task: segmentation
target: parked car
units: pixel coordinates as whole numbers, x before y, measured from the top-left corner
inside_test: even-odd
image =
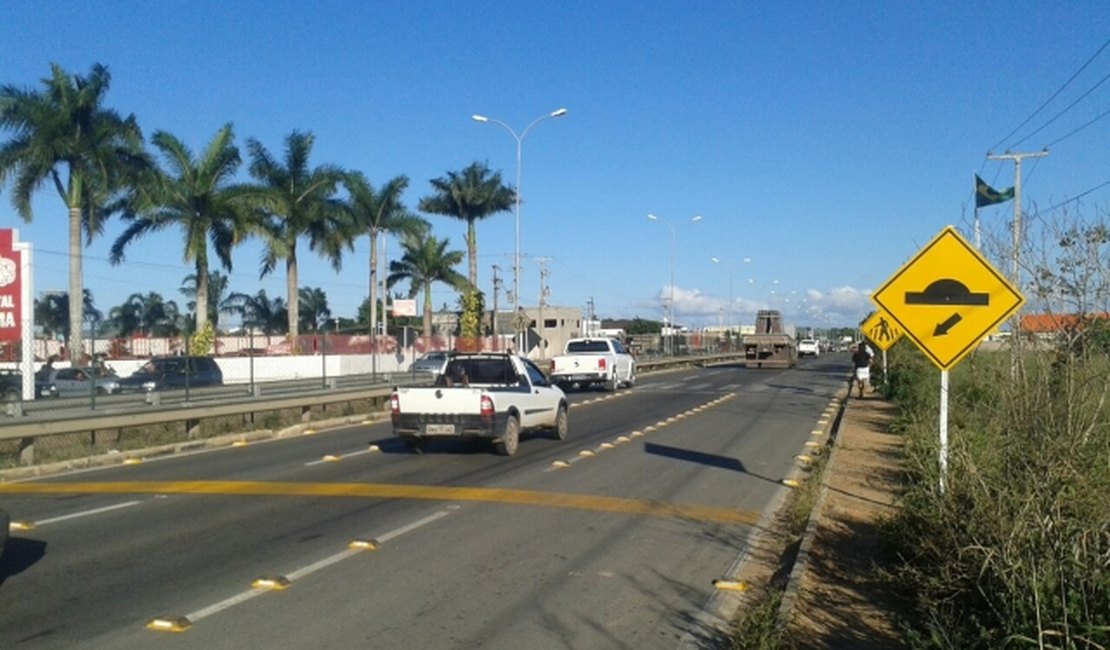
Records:
[[[101,395],[113,394],[120,392],[120,379],[109,369],[101,367],[73,367],[50,370],[43,379],[36,379],[36,396],[64,397],[78,397],[87,396],[95,390],[96,394]]]
[[[194,388],[223,385],[223,373],[213,358],[209,357],[162,356],[153,358],[129,376],[119,380],[120,392],[148,392],[172,389]]]
[[[798,356],[818,356],[820,353],[820,346],[817,340],[813,339],[803,339],[798,342],[797,350]]]
[[[6,546],[9,534],[10,520],[9,515],[4,510],[0,509],[0,557],[2,557]]]
[[[442,374],[448,360],[448,351],[431,351],[426,353],[412,363],[410,370],[414,373],[425,373],[437,376]]]

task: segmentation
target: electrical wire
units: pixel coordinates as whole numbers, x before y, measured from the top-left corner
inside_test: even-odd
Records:
[[[1072,83],[1110,44],[1110,40],[1107,40],[1065,83],[1022,122],[998,142],[987,150],[994,151],[1005,142],[1029,123]]]
[[[1023,138],[1014,143],[1012,147],[1019,146],[1050,125],[1069,111],[1086,98],[1100,86],[1108,80],[1110,80],[1110,73],[1100,80],[1086,92],[1046,122]]]

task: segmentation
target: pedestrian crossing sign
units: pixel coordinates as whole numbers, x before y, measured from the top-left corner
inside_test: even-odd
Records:
[[[861,331],[865,337],[882,351],[888,350],[903,335],[903,331],[896,321],[884,310],[879,310],[874,312],[860,327]]]

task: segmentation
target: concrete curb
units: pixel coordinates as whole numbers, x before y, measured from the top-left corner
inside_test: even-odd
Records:
[[[146,459],[202,450],[229,447],[238,442],[254,442],[280,439],[304,434],[309,429],[323,430],[363,423],[368,421],[376,423],[386,418],[386,414],[380,412],[331,418],[293,425],[276,431],[267,429],[227,434],[196,440],[192,440],[139,449],[107,453],[32,466],[0,470],[0,482],[24,480],[68,472],[120,465],[130,459]]]
[[[839,429],[847,409],[850,389],[843,389],[836,394],[841,404],[836,417],[826,428],[826,448],[831,448],[822,475],[818,494],[810,514],[784,590],[776,620],[778,629],[784,629],[789,622],[799,595],[801,578],[807,569],[811,550],[828,492],[828,480],[834,469],[838,450]]]

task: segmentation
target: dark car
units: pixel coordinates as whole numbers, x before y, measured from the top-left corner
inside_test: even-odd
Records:
[[[22,400],[22,372],[17,369],[0,369],[0,401],[5,402],[16,402]],[[35,384],[35,397],[50,396],[45,386],[36,381]]]
[[[4,550],[6,546],[9,535],[10,519],[9,515],[0,508],[0,556],[3,556]]]
[[[222,372],[212,357],[165,356],[152,358],[132,374],[119,380],[119,388],[121,392],[146,392],[176,389],[218,386],[223,384]]]

